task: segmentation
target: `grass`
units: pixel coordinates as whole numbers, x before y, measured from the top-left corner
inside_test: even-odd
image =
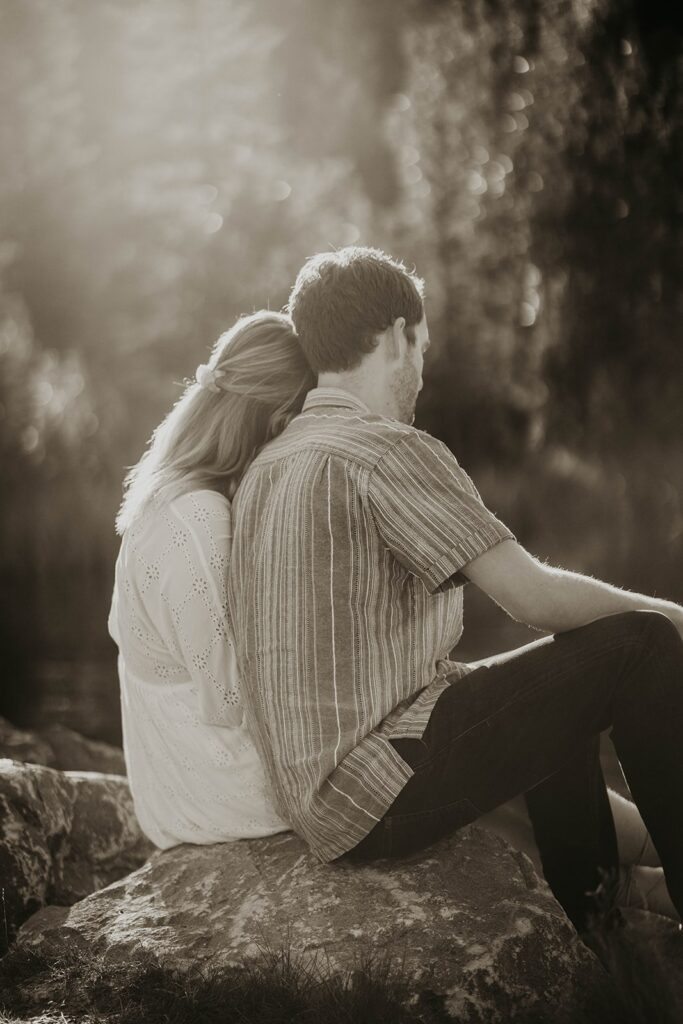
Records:
[[[446,1013],[441,996],[424,991],[416,1004],[409,1005],[410,986],[402,972],[400,955],[360,956],[356,969],[343,973],[330,973],[320,961],[305,962],[288,951],[263,949],[258,956],[238,967],[197,967],[182,971],[163,965],[153,953],[143,951],[117,962],[87,950],[68,948],[50,955],[15,946],[0,962],[0,1024],[17,1024],[29,1017],[50,1024],[184,1024],[349,1024],[455,1024]],[[616,928],[608,915],[595,919],[586,940],[610,970],[612,982],[588,995],[585,1013],[580,1019],[559,1007],[551,1019],[545,1011],[523,1010],[508,1019],[510,1024],[677,1024],[683,1019],[683,965],[679,979],[672,978],[672,963],[683,964],[681,943],[675,950],[669,940],[646,935],[630,926]]]
[[[420,1020],[403,1007],[408,985],[400,976],[398,967],[387,960],[364,960],[356,971],[343,975],[325,976],[324,971],[293,957],[289,952],[265,952],[240,967],[213,969],[204,967],[181,971],[163,966],[153,954],[143,952],[122,963],[113,964],[82,951],[67,951],[53,959],[27,950],[17,949],[0,961],[0,992],[5,985],[4,1013],[49,1013],[49,1020],[59,1021],[62,1010],[69,1021],[89,1019],[120,1024],[188,1024],[200,1021],[204,1024],[289,1024],[300,1021],[321,1024],[411,1024]],[[0,1021],[9,1023],[13,1017],[0,1015]],[[50,992],[48,1007],[41,995]]]

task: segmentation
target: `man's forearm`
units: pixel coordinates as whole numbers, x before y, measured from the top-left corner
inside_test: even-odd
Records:
[[[546,566],[546,586],[544,590],[542,604],[530,625],[552,632],[566,631],[607,615],[632,610],[651,610],[661,612],[670,617],[683,636],[683,606],[674,602],[624,590],[602,581],[563,569]]]

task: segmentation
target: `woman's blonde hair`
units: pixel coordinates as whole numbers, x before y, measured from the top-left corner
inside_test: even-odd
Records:
[[[127,475],[124,486],[124,496],[116,521],[116,530],[121,535],[151,502],[166,502],[190,490],[207,488],[219,491],[231,500],[246,469],[261,448],[281,432],[301,409],[306,394],[317,382],[299,344],[290,319],[285,314],[262,310],[237,320],[231,329],[220,336],[213,348],[208,367],[215,372],[215,391],[193,381],[152,435],[147,451]]]

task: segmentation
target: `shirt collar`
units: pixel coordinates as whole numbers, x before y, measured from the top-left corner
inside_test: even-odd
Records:
[[[326,406],[334,406],[352,409],[367,414],[371,414],[371,410],[358,397],[343,389],[330,387],[317,387],[308,392],[302,408],[302,413],[313,407]]]

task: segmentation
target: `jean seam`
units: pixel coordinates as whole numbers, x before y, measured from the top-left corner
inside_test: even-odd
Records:
[[[401,814],[401,813],[389,815],[384,819],[387,823],[391,822],[390,829],[391,833],[393,823],[406,819],[417,819],[428,818],[433,815],[442,813],[461,804],[466,804],[473,808],[476,814],[480,816],[488,812],[482,810],[469,797],[463,797],[455,801],[422,811],[418,811]]]
[[[524,691],[489,715],[484,717],[456,736],[452,737],[428,758],[422,762],[414,769],[416,773],[431,765],[442,753],[475,729],[487,723],[513,705],[519,700],[532,696],[543,686],[545,681],[545,677],[534,686]],[[602,657],[606,653],[610,653],[614,650],[622,650],[626,648],[642,646],[636,641],[628,639],[601,650],[598,656],[582,663],[588,665]],[[576,668],[574,662],[571,668]],[[490,666],[481,666],[487,668]]]

